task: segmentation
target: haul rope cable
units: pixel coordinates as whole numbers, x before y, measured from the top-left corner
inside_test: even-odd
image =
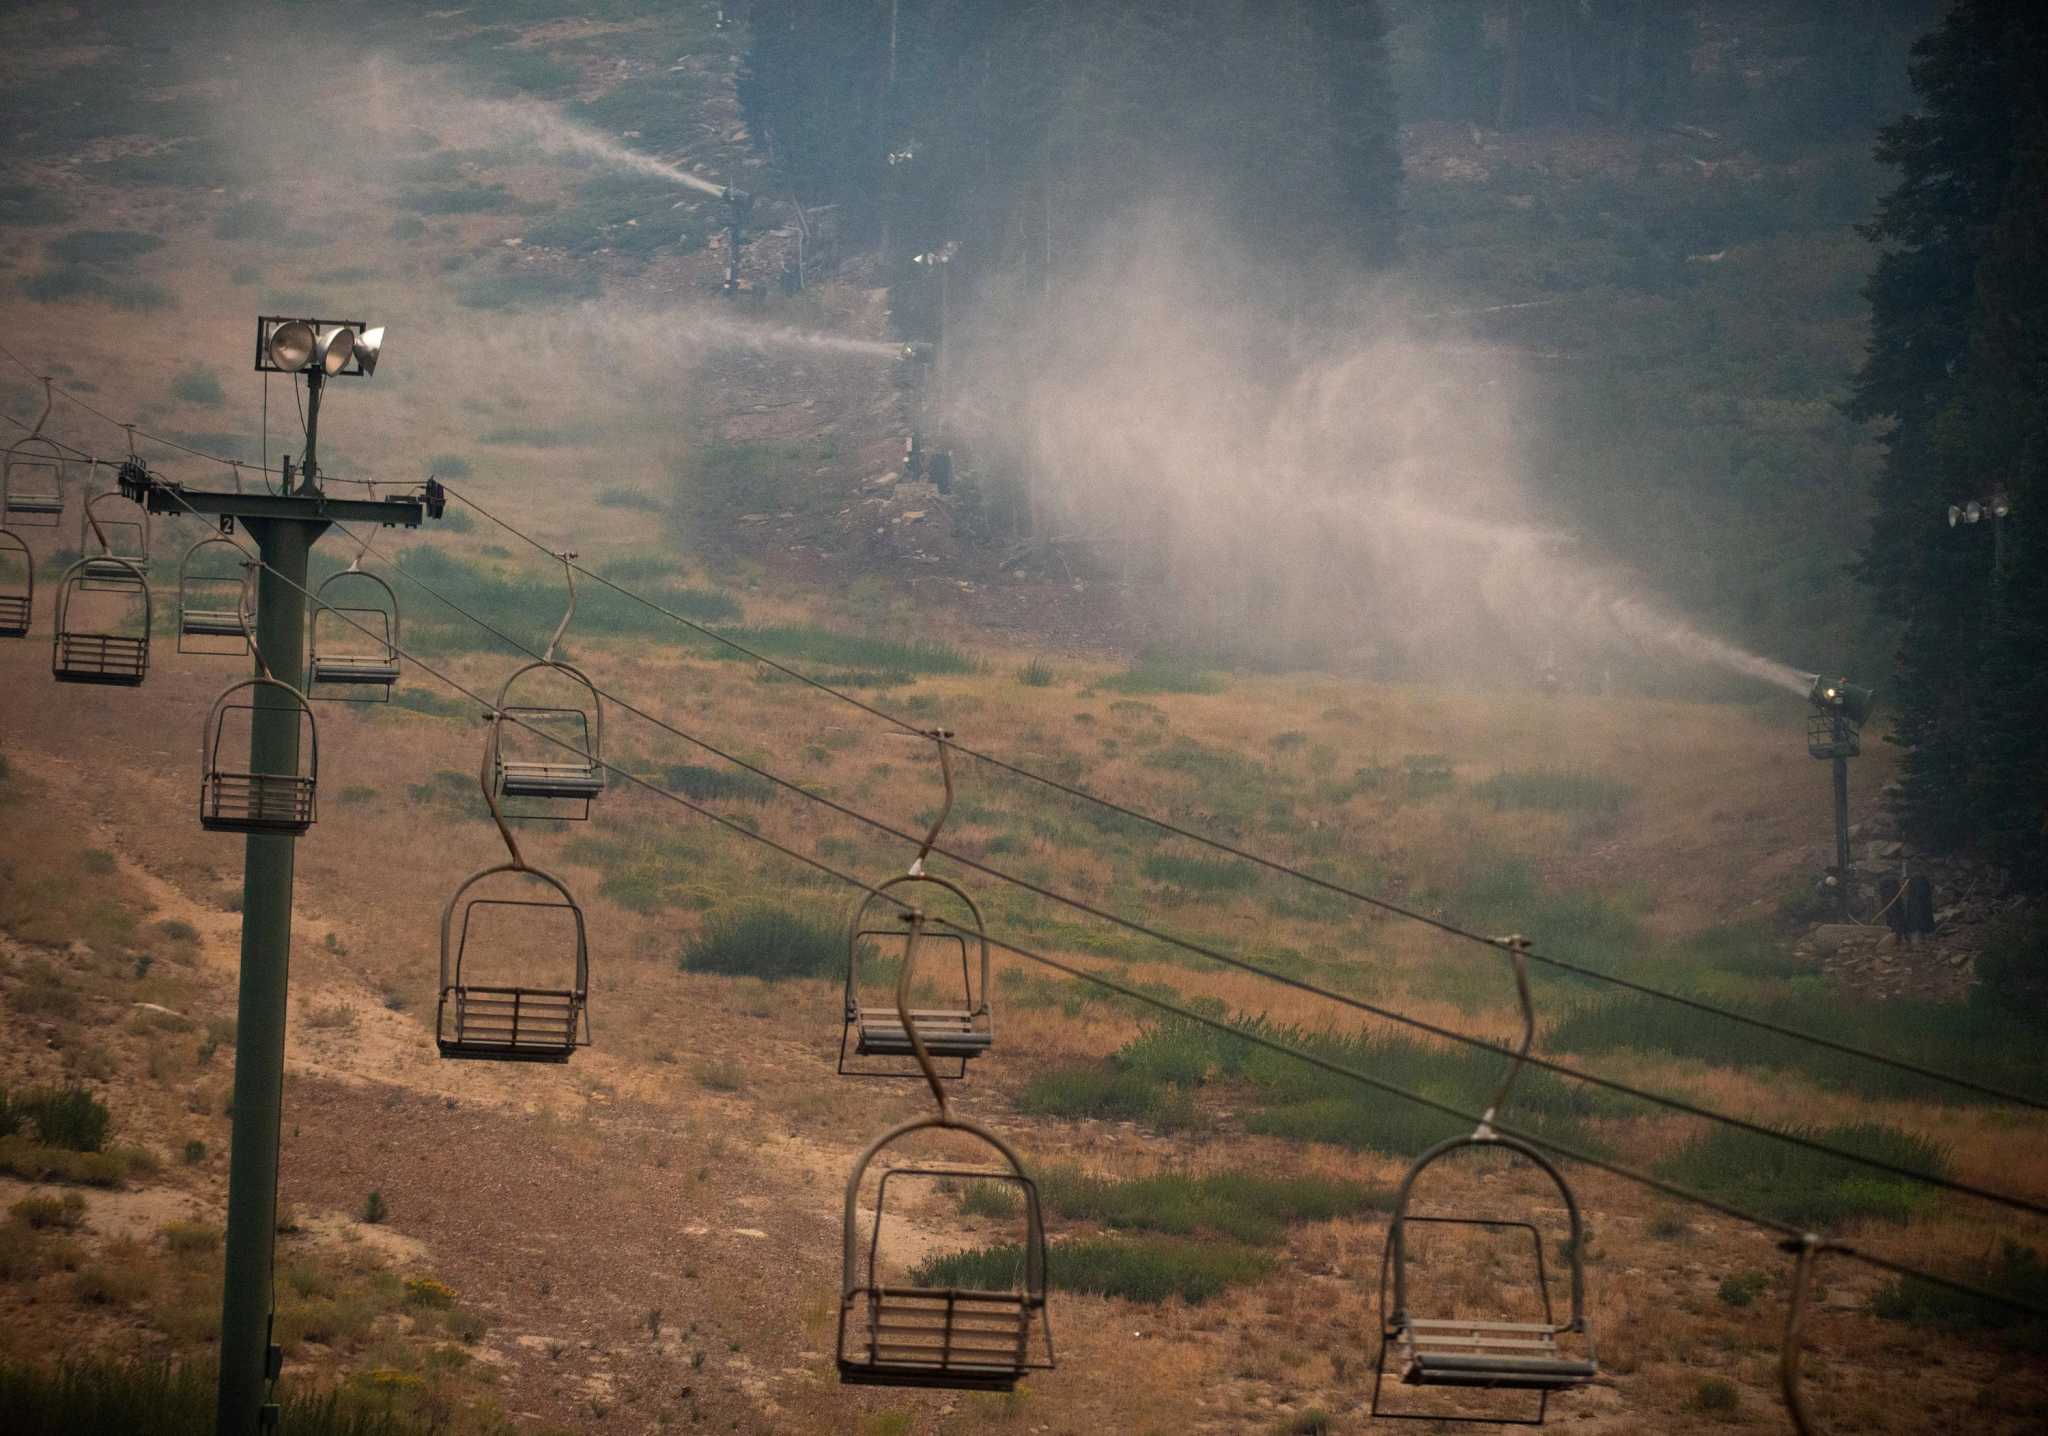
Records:
[[[1661,987],[1652,987],[1646,983],[1642,983],[1600,971],[1562,959],[1538,953],[1532,948],[1526,948],[1526,956],[1545,965],[1584,977],[1626,989],[1647,996],[1675,1004],[1714,1016],[1763,1030],[1797,1041],[1839,1053],[1881,1065],[1885,1067],[1891,1067],[1896,1071],[1905,1071],[1934,1082],[1939,1082],[1967,1092],[1975,1092],[1981,1096],[1987,1096],[2022,1106],[2029,1106],[2038,1110],[2048,1110],[2048,1100],[2044,1100],[2002,1088],[1986,1082],[1977,1082],[1968,1078],[1960,1078],[1956,1075],[1928,1067],[1900,1057],[1891,1057],[1863,1047],[1857,1047],[1816,1034],[1774,1022],[1732,1010],[1728,1008],[1719,1008],[1708,1002],[1701,1002],[1696,998],[1690,998]],[[1373,907],[1378,907],[1386,912],[1424,924],[1453,936],[1495,948],[1501,947],[1501,939],[1476,932],[1471,932],[1441,918],[1432,918],[1419,913],[1383,897],[1375,897],[1369,893],[1363,893],[1337,883],[1333,883],[1309,873],[1295,869],[1281,862],[1242,850],[1225,842],[1197,834],[1159,817],[1154,817],[1150,813],[1122,805],[1081,789],[1063,783],[1055,778],[1036,773],[1001,759],[958,744],[953,744],[955,748],[971,757],[1001,769],[1024,777],[1057,790],[1090,802],[1110,810],[1140,819],[1162,830],[1204,846],[1243,858],[1277,873],[1281,873],[1328,891],[1367,903]],[[600,574],[596,574],[579,563],[575,563],[575,572],[579,572],[591,580],[638,602],[680,624],[719,642],[757,662],[802,682],[839,699],[875,717],[880,717],[886,721],[913,733],[922,733],[922,729],[898,717],[862,701],[854,696],[808,676],[799,671],[777,662],[751,649],[718,631],[689,619],[669,608],[652,600],[609,580]],[[742,768],[747,768],[781,785],[816,801],[828,801],[794,785],[781,778],[753,766],[713,748],[708,744],[704,744],[687,733],[683,733],[677,729],[667,729],[688,742],[693,742],[702,748]],[[521,541],[546,553],[549,549],[525,533],[516,529],[510,523],[489,511],[468,496],[446,485],[441,485],[449,494],[453,494],[487,518]],[[523,647],[517,641],[484,623],[479,619],[467,614],[459,605],[438,593],[422,581],[406,573],[406,569],[400,566],[397,572],[406,575],[429,592],[447,604],[484,629],[490,633],[494,633],[500,640],[518,647]],[[160,442],[170,442],[171,449],[178,449],[204,459],[212,459],[217,463],[224,463],[236,468],[238,472],[238,488],[240,488],[240,465],[235,461],[207,453],[177,444],[171,440],[164,440],[146,430],[140,430],[149,438],[155,438]],[[129,430],[132,435],[135,430],[131,424],[126,424],[93,408],[77,395],[59,389],[59,393],[91,414],[124,430]],[[4,346],[0,346],[0,352],[26,373],[35,373],[29,366]],[[662,722],[641,710],[621,701],[621,707],[626,707],[628,711],[661,727],[667,727]],[[959,858],[954,854],[944,854],[944,856],[950,856],[967,863],[971,867],[980,867],[968,858]],[[990,869],[980,869],[1007,881],[1016,881],[1016,879],[1008,879],[1008,875],[1002,875]],[[354,483],[364,483],[372,486],[376,479],[345,479]],[[27,424],[8,416],[8,421],[27,429]],[[62,445],[68,449],[72,449],[72,453],[85,454],[79,449],[73,449],[68,445]],[[1254,967],[1247,967],[1247,971],[1265,971]],[[1085,905],[1079,905],[1079,910],[1090,912]],[[269,469],[264,469],[264,473],[270,473]],[[342,481],[342,479],[332,479],[332,481]],[[522,649],[523,652],[531,649]],[[1060,902],[1068,899],[1059,899]]]
[[[997,868],[935,843],[928,850],[990,877],[1146,937],[1328,1001],[1465,1046],[1498,1054],[1498,1044],[1250,963],[1193,940],[1181,938]],[[1530,1053],[1522,1062],[1685,1115],[1708,1119],[1759,1136],[1899,1177],[1974,1197],[2034,1215],[2048,1216],[2048,1206],[1848,1151],[1790,1131],[1735,1117]],[[593,692],[654,726],[816,804],[901,841],[917,844],[916,836],[736,756],[643,710],[627,699],[593,683]],[[532,650],[451,600],[397,564],[391,568],[485,631],[531,656]],[[360,544],[363,551],[390,562],[371,543],[343,527],[343,532]]]
[[[1699,1117],[1839,1160],[2036,1215],[2048,1215],[2045,1206],[1828,1145],[1791,1131],[1765,1126],[1531,1054],[1524,1061],[1563,1076],[1684,1114]],[[1491,1053],[1500,1050],[1494,1043],[1272,971],[1198,943],[1179,938],[943,848],[933,848],[939,854],[992,877],[1136,933],[1312,995],[1462,1045]],[[665,731],[807,799],[902,841],[915,842],[914,836],[738,758],[658,718],[617,695],[596,688],[597,693]],[[412,579],[429,593],[503,642],[530,654],[532,650],[456,604],[422,580]],[[339,525],[367,553],[378,552],[368,542]],[[402,576],[412,578],[401,566],[393,565]]]
[[[2046,1319],[2048,1307],[1919,1269],[1843,1243],[1817,1237],[1798,1226],[1755,1213],[1548,1138],[1525,1132],[1495,1120],[1493,1130],[1644,1187],[1784,1237],[1814,1240],[1823,1249],[1895,1275],[1924,1281],[1955,1293]],[[1332,1060],[1235,1027],[1221,1019],[1201,1013],[1005,940],[989,937],[992,946],[1239,1040],[1298,1060],[1466,1122],[1483,1120],[1470,1112]],[[873,896],[884,896],[881,890],[856,877],[600,758],[596,761],[610,773],[770,849]],[[471,701],[489,706],[486,698],[402,648],[400,655]],[[515,717],[511,721],[530,733],[589,760],[591,756],[563,739]],[[312,597],[309,591],[258,556],[252,562],[304,596]],[[964,934],[968,930],[940,917],[931,922]],[[367,635],[369,630],[342,615],[337,615]],[[1848,1157],[1870,1166],[1867,1159]]]
[[[1493,1054],[1501,1050],[1495,1043],[1264,968],[1201,943],[1179,937],[1006,872],[949,849],[934,846],[931,851],[978,872],[1154,940],[1363,1013],[1424,1032],[1443,1040]],[[2048,1216],[2048,1206],[1836,1147],[1795,1132],[1749,1121],[1532,1054],[1523,1059],[1527,1064],[1635,1099],[1883,1173],[2038,1216]],[[918,838],[874,817],[733,756],[643,710],[629,701],[593,684],[594,692],[655,726],[817,804],[901,841],[916,843]],[[423,581],[414,579],[423,589],[485,631],[531,656],[532,650],[445,597]],[[386,558],[364,537],[337,525],[364,553]],[[560,744],[588,760],[590,756],[565,741]],[[369,632],[337,612],[335,616],[364,632]],[[401,565],[392,565],[401,576],[411,577]]]
[[[2048,1101],[1774,1022],[1529,949],[1524,956],[1549,967],[1916,1076],[2033,1109],[2048,1111]],[[1262,856],[961,744],[956,749],[993,767],[1148,824],[1185,839],[1336,894],[1481,945],[1500,948],[1500,940]],[[921,735],[919,726],[751,649],[723,634],[674,611],[577,564],[578,573],[754,660],[905,731]],[[509,533],[546,553],[544,545],[446,484],[444,489]],[[239,488],[239,464],[143,431],[145,437],[200,457],[235,466]],[[132,430],[64,390],[62,396],[107,422]],[[36,371],[0,344],[0,353],[33,377]],[[329,482],[374,483],[369,480],[325,479]]]
[[[1585,978],[1982,1095],[2048,1112],[2048,1100],[1950,1073],[1740,1012],[1530,949],[1525,956],[1544,965]],[[1500,940],[1254,853],[981,751],[956,743],[956,750],[1000,770],[1148,824],[1163,831],[1455,937],[1498,949]],[[912,734],[922,734],[922,727],[753,650],[734,639],[579,565],[577,570],[586,577],[750,659]],[[443,484],[447,492],[507,532],[546,553],[544,546],[453,487]]]

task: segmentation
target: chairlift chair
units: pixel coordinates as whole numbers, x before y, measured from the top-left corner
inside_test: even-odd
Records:
[[[605,790],[606,774],[602,762],[602,705],[592,680],[570,664],[540,660],[516,670],[503,684],[493,709],[490,744],[495,792],[500,799],[531,799],[582,805],[577,810],[507,813],[507,818],[552,818],[576,821],[587,818],[591,803]],[[558,672],[590,694],[588,708],[507,703],[512,691],[524,676],[544,671]],[[559,743],[530,734],[541,755],[529,758],[507,758],[504,739],[508,725],[525,733],[537,722],[566,722],[572,735]]]
[[[178,652],[198,655],[231,656],[247,652],[250,627],[245,619],[244,605],[247,589],[244,572],[228,574],[194,571],[194,562],[207,549],[221,546],[234,552],[238,565],[246,561],[246,551],[233,539],[216,533],[200,540],[187,550],[180,563],[178,578]],[[223,607],[220,585],[234,588],[232,600]]]
[[[441,985],[436,1024],[437,1045],[443,1058],[504,1061],[566,1063],[576,1047],[589,1044],[587,934],[583,910],[562,881],[519,860],[514,848],[515,860],[482,870],[464,882],[444,908],[441,925]],[[529,916],[538,911],[566,911],[573,919],[573,948],[562,966],[570,981],[558,987],[481,984],[473,981],[476,941],[472,923],[479,909],[503,908]],[[547,898],[464,897],[474,888],[501,874],[519,874],[552,890]]]
[[[9,447],[0,466],[0,522],[9,526],[58,527],[65,507],[64,484],[67,461],[58,445],[33,433]]]
[[[313,712],[298,690],[268,675],[247,679],[230,687],[214,702],[202,739],[202,781],[199,816],[202,827],[212,831],[288,835],[303,833],[315,820],[318,767],[318,734]],[[254,701],[257,694],[282,695],[297,712],[299,736],[292,755],[258,755],[254,730],[257,712],[288,705]],[[247,768],[235,768],[225,756],[230,747],[230,730],[246,724],[251,735]],[[229,701],[246,690],[250,700],[239,703]]]
[[[307,684],[312,697],[331,701],[386,702],[399,676],[399,606],[395,593],[385,581],[355,565],[331,575],[316,588]],[[377,593],[375,602],[353,604],[333,602],[329,592],[345,579],[372,586]],[[344,692],[321,692],[321,688],[336,688]]]
[[[991,951],[980,909],[955,882],[919,871],[892,879],[859,899],[849,925],[849,953],[844,998],[844,1018],[838,1068],[840,1075],[910,1077],[920,1075],[915,1067],[855,1065],[863,1058],[902,1059],[915,1057],[914,1046],[903,1016],[893,1004],[863,1004],[859,987],[863,958],[885,943],[902,943],[902,964],[910,965],[917,942],[910,937],[911,913],[899,910],[894,927],[867,917],[872,906],[885,900],[901,908],[907,891],[920,885],[952,895],[969,913],[968,930],[922,931],[918,941],[952,946],[958,953],[963,995],[957,1005],[909,1010],[924,1044],[932,1057],[957,1063],[957,1069],[943,1075],[964,1078],[967,1062],[988,1053],[993,1044],[993,1020],[989,1002]],[[979,982],[973,978],[969,936],[979,951]]]
[[[67,568],[58,585],[53,633],[52,672],[56,681],[127,686],[139,686],[147,675],[153,610],[151,592],[144,570],[125,559],[80,559]],[[131,594],[140,606],[133,632],[117,631],[111,626],[87,626],[76,619],[73,603],[79,591]],[[89,589],[84,580],[88,566],[97,564],[96,581]],[[117,573],[123,577],[120,583],[113,582]]]
[[[1029,1371],[1053,1368],[1055,1361],[1046,1303],[1046,1242],[1038,1191],[1012,1148],[987,1128],[951,1115],[947,1095],[922,1036],[924,1023],[909,1005],[914,955],[927,921],[923,911],[909,911],[905,958],[896,978],[895,1010],[919,1069],[933,1093],[937,1114],[904,1122],[875,1140],[855,1163],[844,1194],[842,1287],[835,1358],[844,1384],[1009,1392]],[[1021,1189],[1024,1226],[1015,1283],[1006,1291],[885,1282],[878,1265],[890,1180],[905,1176],[1004,1182]],[[882,1151],[907,1136],[927,1129],[963,1132],[995,1150],[1006,1165],[995,1172],[928,1165],[885,1170],[877,1185],[873,1222],[861,1261],[859,1195],[865,1173]]]
[[[555,660],[556,650],[573,617],[576,605],[574,552],[557,553],[564,567],[569,603],[541,658],[516,670],[504,681],[490,715],[492,726],[487,755],[486,797],[578,804],[581,808],[507,814],[493,806],[501,822],[506,818],[587,820],[591,803],[605,790],[606,771],[602,758],[602,702],[594,684],[578,667]],[[588,706],[560,707],[510,703],[511,693],[523,678],[543,672],[558,672],[588,695]],[[506,757],[505,738],[508,722],[532,738],[540,757]],[[569,727],[574,737],[558,743],[532,729],[550,723]]]
[[[148,509],[116,490],[88,495],[80,509],[79,552],[87,558],[81,588],[93,591],[122,591],[128,582],[124,565],[146,570],[150,554],[150,525]],[[134,518],[114,518],[105,511],[109,505],[129,504],[137,510]]]
[[[33,615],[34,575],[34,557],[25,540],[11,530],[0,528],[0,555],[17,555],[22,570],[18,579],[11,576],[0,576],[0,637],[26,637]],[[0,557],[0,572],[4,572],[6,558]]]
[[[1046,1255],[1043,1219],[1037,1189],[1010,1146],[984,1126],[944,1115],[905,1122],[875,1141],[856,1163],[845,1194],[842,1286],[836,1362],[843,1384],[1010,1392],[1023,1375],[1055,1366],[1046,1302]],[[1008,1292],[886,1283],[877,1278],[877,1262],[891,1179],[911,1177],[1001,1182],[1020,1188],[1024,1223],[1020,1283]],[[858,1197],[863,1176],[881,1151],[911,1133],[940,1128],[967,1133],[996,1150],[1006,1165],[995,1171],[943,1166],[898,1167],[884,1171],[877,1190],[874,1219],[863,1244]]]
[[[1391,1418],[1529,1425],[1543,1425],[1551,1393],[1587,1385],[1598,1373],[1584,1297],[1584,1227],[1575,1195],[1557,1167],[1537,1149],[1493,1129],[1534,1042],[1536,1020],[1527,970],[1528,940],[1518,935],[1497,940],[1511,962],[1523,1029],[1494,1098],[1473,1133],[1440,1142],[1419,1156],[1405,1174],[1397,1192],[1381,1266],[1382,1338],[1377,1358],[1371,1415]],[[1531,1240],[1543,1321],[1519,1322],[1416,1315],[1409,1302],[1407,1227],[1414,1223],[1527,1231]],[[1568,1220],[1569,1321],[1555,1321],[1540,1231],[1527,1220],[1465,1216],[1410,1216],[1409,1210],[1416,1179],[1445,1155],[1472,1149],[1512,1152],[1540,1169],[1560,1191]],[[1539,1392],[1534,1417],[1395,1411],[1382,1406],[1382,1388],[1391,1357],[1405,1386]],[[1571,1334],[1583,1340],[1584,1357],[1566,1355],[1558,1339]]]

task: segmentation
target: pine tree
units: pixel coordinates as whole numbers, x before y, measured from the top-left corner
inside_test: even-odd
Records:
[[[1944,511],[1997,487],[2026,449],[2025,406],[2007,390],[2017,361],[2000,346],[2011,314],[2030,312],[2024,262],[1991,261],[1995,232],[2024,236],[2043,195],[2038,179],[2015,183],[2019,137],[2040,112],[2048,69],[2048,15],[1998,0],[1959,0],[1940,27],[1915,44],[1913,78],[1923,108],[1881,131],[1877,155],[1901,174],[1865,235],[1885,246],[1867,288],[1873,337],[1851,401],[1852,415],[1889,422],[1872,531],[1859,566],[1882,611],[1902,625],[1903,639],[1892,692],[1893,740],[1903,748],[1900,815],[1910,836],[1941,850],[1972,846],[1993,826],[1991,793],[2020,777],[2004,766],[2011,738],[2002,706],[1984,699],[1990,679],[2014,680],[2012,664],[2027,661],[2027,623],[2016,618],[1992,641],[2004,604],[1979,532],[1947,532]]]

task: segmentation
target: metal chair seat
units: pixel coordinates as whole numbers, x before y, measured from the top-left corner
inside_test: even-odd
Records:
[[[1400,1379],[1407,1385],[1468,1387],[1509,1390],[1558,1390],[1581,1386],[1593,1380],[1598,1371],[1594,1361],[1559,1357],[1556,1327],[1541,1323],[1413,1319],[1393,1335],[1393,1346],[1401,1364]]]
[[[33,515],[61,515],[64,510],[64,501],[61,493],[22,493],[7,495],[7,506],[10,512]]]
[[[584,996],[575,991],[505,987],[457,987],[450,990],[443,1002],[452,1006],[453,1030],[436,1040],[444,1058],[566,1063],[578,1043]]]
[[[22,637],[28,634],[32,613],[32,600],[24,595],[0,596],[0,636],[11,637]]]
[[[990,1050],[993,1035],[985,1028],[976,1028],[976,1014],[962,1010],[914,1010],[910,1013],[927,1050],[933,1055],[954,1058],[976,1058]],[[860,1055],[913,1056],[915,1051],[899,1014],[893,1007],[862,1007],[856,1012],[856,1053]]]
[[[148,639],[144,637],[66,633],[60,633],[54,638],[52,676],[60,682],[137,686],[145,680],[148,664]]]
[[[190,636],[225,637],[243,638],[246,632],[241,614],[233,610],[186,610],[181,619],[181,633]]]
[[[382,655],[360,655],[314,655],[310,667],[310,681],[317,684],[389,685],[396,683],[400,675],[397,662]]]
[[[209,772],[202,786],[200,826],[211,831],[276,834],[303,833],[315,820],[315,779],[301,775],[228,772]]]
[[[559,764],[519,761],[505,761],[500,764],[499,791],[506,796],[552,799],[591,799],[601,794],[604,787],[604,775],[591,766],[578,763]]]
[[[838,1365],[844,1383],[977,1390],[1008,1391],[1032,1368],[1029,1345],[1036,1308],[1035,1300],[1022,1294],[923,1288],[886,1287],[869,1293],[867,1336],[855,1355],[841,1355]]]

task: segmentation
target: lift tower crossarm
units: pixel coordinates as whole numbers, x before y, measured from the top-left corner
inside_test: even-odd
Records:
[[[416,528],[440,500],[439,485],[430,480],[423,493],[390,499],[339,499],[318,491],[281,495],[195,490],[152,474],[139,464],[125,464],[118,475],[121,492],[153,513],[197,514],[255,520],[278,519],[324,523],[337,522]]]

